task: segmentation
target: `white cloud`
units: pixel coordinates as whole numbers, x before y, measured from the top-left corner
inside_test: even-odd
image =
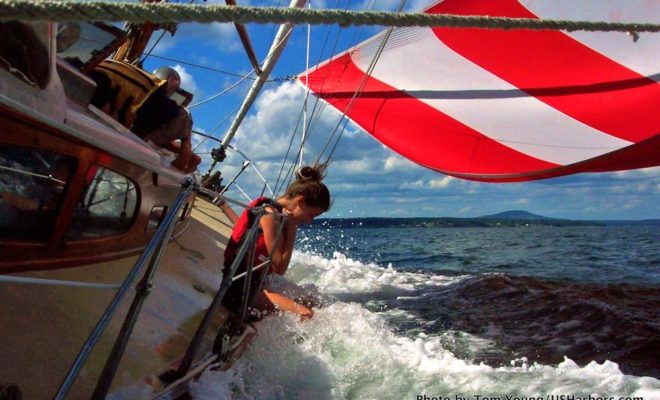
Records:
[[[454,178],[450,176],[445,176],[439,179],[434,179],[429,181],[429,186],[432,188],[438,188],[443,189],[448,187]]]
[[[389,203],[404,204],[412,204],[416,206],[417,208],[420,203],[423,203],[427,201],[427,199],[420,198],[418,197],[408,196],[404,196],[402,197],[394,197],[387,199],[388,204]]]
[[[406,182],[402,183],[399,187],[399,189],[420,189],[424,187],[424,181],[420,179],[420,180],[415,181],[411,182]]]
[[[358,174],[362,173],[364,174],[373,173],[376,169],[376,163],[371,159],[366,158],[362,159],[343,161],[336,161],[334,167],[340,172],[348,174]]]
[[[393,170],[399,171],[403,169],[409,169],[418,168],[418,166],[412,162],[407,159],[400,156],[396,154],[392,154],[385,159],[384,165],[385,171],[395,171]]]
[[[303,93],[301,88],[291,83],[285,83],[275,88],[264,91],[254,105],[255,113],[245,119],[235,138],[235,142],[250,158],[261,159],[282,159],[288,147],[290,136],[295,128],[301,105]]]

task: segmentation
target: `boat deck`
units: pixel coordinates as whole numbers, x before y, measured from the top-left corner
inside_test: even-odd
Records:
[[[112,392],[125,394],[129,398],[139,398],[151,386],[158,387],[157,375],[177,363],[187,347],[204,313],[220,284],[224,249],[233,224],[232,219],[215,206],[197,197],[188,228],[169,244],[154,280],[154,289],[146,300],[114,381]],[[42,399],[52,398],[88,335],[114,295],[115,290],[47,285],[30,285],[1,282],[0,290],[0,384],[17,383],[26,399]],[[68,398],[89,398],[134,295],[132,290],[125,298],[72,388]],[[118,260],[79,267],[14,274],[25,277],[100,283],[121,283],[138,257],[130,257]],[[209,350],[214,333],[226,317],[227,311],[223,309],[211,326],[199,356]]]

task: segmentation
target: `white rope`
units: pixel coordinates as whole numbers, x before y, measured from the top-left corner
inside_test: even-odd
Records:
[[[256,266],[252,269],[253,272],[258,270],[271,263],[271,260],[267,260]],[[242,278],[247,275],[247,271],[235,276],[232,279],[233,282],[238,280]]]
[[[417,26],[424,27],[434,27],[438,26],[468,28],[510,29],[610,31],[631,32],[660,32],[660,23],[625,23],[597,21],[545,20],[530,18],[517,18],[416,13],[397,13],[331,10],[323,9],[308,10],[295,8],[285,8],[227,6],[160,3],[135,3],[104,1],[87,1],[83,2],[47,0],[34,1],[18,0],[0,0],[0,21],[15,20],[44,21],[62,22],[71,21],[118,21],[163,23],[168,22],[227,22],[250,23],[337,24],[341,26],[358,25],[379,25],[403,27]]]
[[[304,145],[307,134],[307,118],[308,100],[310,92],[310,86],[308,83],[305,95],[303,106],[303,123],[301,143],[301,147],[299,153],[299,166],[301,169],[303,165],[304,151]],[[311,41],[311,24],[307,24],[307,37],[306,58],[305,81],[308,82],[309,70],[309,64]],[[308,8],[311,8],[311,0],[308,3]]]

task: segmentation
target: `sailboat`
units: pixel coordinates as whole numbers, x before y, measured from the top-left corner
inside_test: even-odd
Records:
[[[44,22],[2,22],[0,85],[0,141],[2,228],[0,243],[0,270],[6,279],[0,283],[2,342],[0,385],[16,387],[28,398],[150,398],[218,360],[211,352],[228,312],[215,308],[221,289],[222,250],[237,214],[194,194],[204,191],[200,175],[187,174],[171,166],[176,155],[143,140],[113,116],[89,104],[97,83],[88,77],[101,61],[112,55],[131,60],[143,53],[146,37],[132,36],[110,25],[98,23],[77,24],[81,36],[94,37],[94,45],[57,51],[58,25]],[[595,33],[576,38],[564,32],[494,31],[471,28],[393,28],[299,75],[299,82],[385,145],[425,167],[460,178],[492,182],[506,182],[546,178],[581,172],[599,172],[660,165],[659,125],[655,112],[660,99],[656,64],[625,57],[640,50],[617,53],[611,34]],[[546,18],[547,2],[446,0],[426,8],[426,13]],[[639,0],[610,10],[609,16],[657,18],[657,7],[649,10]],[[123,296],[143,272],[133,303]],[[190,94],[182,90],[173,95],[182,106],[190,103]],[[131,26],[133,34],[151,31],[154,25]],[[230,356],[237,357],[249,340],[248,334]],[[626,42],[626,49],[638,45],[630,38],[620,34]],[[60,42],[68,31],[60,30]]]
[[[3,22],[2,68],[0,159],[2,245],[1,284],[2,366],[0,385],[3,400],[22,393],[25,398],[104,398],[109,395],[127,398],[158,393],[168,386],[220,358],[219,350],[209,354],[229,313],[216,300],[223,275],[222,251],[237,217],[233,210],[199,197],[201,175],[183,172],[171,164],[177,155],[138,137],[124,119],[91,105],[97,83],[88,74],[102,67],[115,67],[122,73],[133,73],[139,89],[153,81],[156,90],[167,82],[125,61],[141,56],[153,26],[147,23],[122,30],[104,23],[73,23],[58,25],[51,23]],[[240,352],[254,331],[248,331],[223,352],[225,368]],[[179,88],[170,98],[182,106],[190,102],[193,95]],[[127,295],[135,283],[134,299]]]

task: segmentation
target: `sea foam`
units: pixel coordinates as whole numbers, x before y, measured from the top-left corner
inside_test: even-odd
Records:
[[[391,266],[384,268],[374,264],[363,264],[336,252],[331,259],[325,259],[315,254],[296,252],[288,276],[300,284],[316,284],[315,291],[335,299],[316,311],[315,318],[301,323],[293,315],[272,315],[257,323],[258,334],[242,357],[226,372],[206,371],[192,387],[192,395],[197,399],[415,399],[418,395],[460,397],[474,399],[478,396],[536,396],[557,395],[642,396],[644,400],[660,399],[660,381],[653,378],[636,377],[623,374],[616,363],[608,361],[601,363],[592,362],[582,367],[567,358],[556,366],[529,363],[526,359],[514,359],[510,365],[494,367],[456,356],[447,346],[447,332],[432,334],[403,335],[394,331],[388,320],[389,314],[366,309],[363,303],[352,301],[350,295],[415,293],[422,287],[446,285],[464,278],[427,275],[422,273],[396,271]],[[477,345],[485,346],[497,344],[485,342]]]

